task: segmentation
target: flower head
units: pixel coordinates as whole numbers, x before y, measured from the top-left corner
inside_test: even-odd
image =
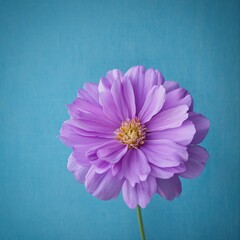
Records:
[[[158,70],[151,69],[145,70],[144,66],[137,66],[130,69],[124,74],[119,70],[109,71],[105,77],[101,78],[98,84],[92,83],[86,83],[83,89],[79,90],[77,99],[68,106],[70,119],[64,122],[61,131],[61,140],[67,145],[72,147],[73,151],[69,158],[67,167],[74,175],[77,181],[84,184],[88,192],[100,199],[105,200],[116,198],[122,189],[123,198],[129,208],[134,208],[139,204],[143,209],[148,204],[155,192],[168,200],[172,200],[180,194],[182,190],[179,177],[190,178],[196,177],[201,173],[208,158],[208,154],[206,150],[198,145],[206,136],[209,126],[209,120],[202,115],[194,112],[192,98],[188,91],[180,87],[175,81],[166,81]]]

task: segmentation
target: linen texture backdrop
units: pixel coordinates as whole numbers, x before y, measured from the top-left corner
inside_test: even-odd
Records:
[[[84,82],[97,82],[109,69],[118,68],[124,71],[135,65],[143,65],[159,69],[167,80],[175,80],[191,92],[195,101],[195,109],[210,119],[211,123],[210,132],[202,145],[208,149],[210,158],[202,175],[194,180],[182,180],[183,192],[175,201],[169,202],[156,195],[143,212],[144,221],[147,238],[152,240],[165,239],[189,239],[194,240],[207,239],[239,239],[240,235],[240,174],[240,128],[239,87],[240,65],[240,13],[240,1],[193,1],[189,0],[181,1],[164,0],[160,1],[50,1],[18,0],[0,1],[0,129],[0,239],[81,239],[85,240],[100,239],[139,239],[136,211],[128,209],[120,196],[115,200],[105,202],[96,199],[86,192],[84,187],[76,182],[66,168],[67,159],[71,150],[64,146],[57,137],[62,123],[68,117],[66,103],[70,103],[75,99],[78,88],[82,87]]]

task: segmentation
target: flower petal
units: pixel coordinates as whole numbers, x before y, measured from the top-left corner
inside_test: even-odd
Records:
[[[173,175],[177,173],[181,173],[187,170],[186,169],[186,168],[184,164],[180,164],[179,166],[166,168],[161,168],[157,166],[156,166],[153,164],[151,164],[151,173],[154,177],[164,179],[168,179],[172,177],[173,177]]]
[[[196,130],[193,123],[192,122],[187,120],[180,126],[181,127],[168,129],[162,131],[149,133],[148,135],[148,139],[151,140],[163,139],[167,139],[179,144],[185,145],[185,146],[190,144],[196,132]]]
[[[165,81],[163,85],[166,90],[166,93],[168,93],[175,89],[179,88],[179,84],[177,82],[173,81]]]
[[[93,132],[97,132],[104,133],[107,135],[111,135],[112,137],[114,136],[114,132],[117,127],[120,127],[114,123],[103,115],[97,115],[90,113],[86,113],[82,115],[81,118],[78,118],[77,121],[79,128],[80,128],[86,131]]]
[[[95,168],[94,169],[95,172],[100,174],[104,173],[109,170],[112,166],[113,165],[108,162],[101,160],[98,159],[98,160],[92,162]]]
[[[159,113],[152,118],[146,125],[146,127],[149,132],[156,131],[161,131],[166,129],[175,128],[181,126],[184,120],[186,120],[188,117],[188,112],[187,114],[188,109],[187,105],[182,105],[172,108],[171,108]]]
[[[135,97],[133,89],[131,82],[127,77],[123,77],[122,80],[122,84],[123,96],[121,97],[124,97],[126,106],[127,108],[128,114],[128,118],[130,118],[130,119],[134,118],[136,114],[136,110]]]
[[[88,172],[90,168],[91,167],[85,167],[79,166],[79,169],[78,170],[74,172],[74,176],[77,181],[81,183],[85,183],[85,179]]]
[[[136,112],[138,113],[141,109],[151,88],[155,85],[159,86],[160,85],[165,81],[163,76],[162,75],[159,71],[152,69],[148,69],[146,72],[144,66],[137,66],[130,68],[125,74],[131,81],[133,86],[136,102]]]
[[[125,103],[125,100],[123,96],[124,95],[122,87],[121,81],[114,81],[112,86],[111,91],[114,102],[116,106],[115,112],[116,110],[116,112],[122,120],[124,120],[128,118],[128,111],[127,107]]]
[[[198,114],[194,112],[193,112],[189,114],[189,121],[190,119],[193,123],[196,129],[196,133],[192,141],[192,144],[198,144],[203,141],[207,134],[209,129],[210,123],[210,122],[207,118],[200,114]]]
[[[138,200],[138,204],[141,208],[145,208],[150,201],[152,197],[156,192],[157,185],[156,178],[150,175],[149,176],[146,181],[142,182],[138,184],[137,185]]]
[[[122,170],[122,161],[120,161],[112,165],[112,172],[113,176],[114,176],[118,175],[121,180],[123,178],[123,174],[121,170]]]
[[[116,79],[116,81],[120,81],[120,80],[123,75],[121,71],[117,69],[113,69],[113,70],[108,71],[106,75],[106,78],[102,77],[99,82],[98,89],[99,93],[106,92],[106,91],[110,91],[113,83]]]
[[[153,164],[151,164],[151,175],[157,178],[165,179],[169,179],[169,178],[173,177],[174,173],[164,170],[167,168],[162,168],[158,167]]]
[[[166,101],[165,101],[162,109],[167,109],[178,106],[183,105],[187,105],[190,109],[190,107],[192,103],[192,98],[188,91],[186,89],[182,88],[178,88],[166,94]]]
[[[83,87],[85,88],[83,89],[79,89],[78,92],[78,98],[82,99],[86,101],[90,102],[94,104],[99,105],[98,97],[99,99],[98,85],[94,83],[85,83]]]
[[[157,76],[157,80],[155,80],[155,83],[157,81],[157,85],[163,85],[165,81],[164,77],[163,77],[162,73],[157,70],[154,70]],[[148,71],[147,69],[146,76]]]
[[[147,140],[143,146],[142,145],[141,150],[144,152],[148,159],[148,161],[157,166],[160,167],[164,168],[169,167],[175,167],[180,165],[180,164],[188,159],[188,154],[185,147],[181,145],[175,143],[169,140],[165,140],[159,139],[161,140]]]
[[[168,179],[157,179],[157,193],[161,195],[164,198],[171,201],[172,200],[176,197],[180,195],[181,191],[182,191],[181,182],[178,177],[179,176],[173,176],[172,178]]]
[[[136,208],[138,204],[141,208],[145,208],[150,201],[154,193],[156,193],[156,189],[157,185],[156,183],[156,179],[150,175],[149,176],[144,182],[141,182],[135,185],[135,187],[131,187],[133,186],[126,180],[123,185],[122,190],[122,195],[125,202],[129,208]]]
[[[92,167],[86,176],[85,186],[88,192],[94,196],[102,200],[108,200],[114,198],[116,198],[119,194],[120,193],[123,181],[118,179],[118,177],[112,175],[111,170],[110,170],[105,173],[101,174],[99,174],[94,171],[94,167]]]
[[[130,183],[134,188],[135,184],[146,180],[151,170],[146,157],[143,152],[139,149],[129,149],[125,155],[122,160],[122,167],[123,175]]]
[[[73,153],[69,156],[68,160],[67,167],[70,172],[74,172],[77,171],[80,166],[84,166],[86,167],[90,166],[90,163],[87,159],[85,164],[85,161],[84,164],[81,164],[81,161],[80,164],[78,160],[79,160]]]
[[[102,79],[101,77],[98,85],[98,89],[99,93],[110,91],[111,87],[113,83],[113,79],[110,79],[102,77]],[[100,102],[101,104],[101,101]]]
[[[115,163],[119,161],[125,154],[126,153],[128,148],[127,145],[122,144],[116,140],[111,141],[107,142],[101,146],[100,147],[97,151],[97,155],[99,159],[104,160],[111,163]]]
[[[146,123],[147,122],[155,115],[159,112],[162,107],[165,100],[165,89],[161,86],[155,86],[151,88],[146,97],[146,99],[144,103],[142,108],[139,113],[138,116],[141,120],[142,123]]]
[[[89,163],[87,164],[81,165],[76,157],[72,153],[68,159],[68,162],[67,167],[69,171],[74,173],[74,176],[77,181],[81,183],[84,183],[85,181],[85,177],[91,165]]]
[[[125,202],[129,208],[136,208],[138,204],[138,200],[137,189],[136,185],[135,187],[132,187],[130,183],[127,181],[126,180],[123,184],[122,189],[122,195]]]
[[[87,82],[89,83],[85,83],[83,86],[83,89],[91,96],[92,100],[94,100],[95,103],[99,105],[99,100],[98,102],[99,97],[98,84],[94,83]]]
[[[116,69],[114,69],[109,71],[108,71],[106,75],[106,78],[111,80],[111,82],[115,81],[116,80],[120,80],[123,75],[123,74],[120,70]]]
[[[80,145],[76,147],[73,147],[73,151],[69,158],[69,162],[71,157],[73,159],[80,164],[82,166],[89,166],[91,164],[89,160],[86,156],[86,151],[89,149],[90,145]]]
[[[136,66],[131,68],[125,73],[125,77],[126,76],[131,80],[134,91],[136,102],[136,111],[139,112],[145,100],[145,97],[147,97],[143,95],[144,89],[145,70],[144,66]]]
[[[185,178],[194,178],[199,176],[203,170],[208,159],[208,154],[207,150],[200,146],[196,145],[190,145],[187,150],[188,150],[189,158],[187,162],[185,163],[186,169],[186,171],[178,175]]]
[[[79,128],[79,124],[77,120],[76,120],[71,119],[64,122],[60,131],[60,138],[62,142],[68,146],[73,147],[75,147],[81,145],[89,145],[93,144],[96,145],[101,144],[107,141],[107,138],[103,138],[101,133],[98,133],[94,132],[91,134]],[[104,137],[112,137],[113,134],[110,135],[110,133],[106,134],[105,132]]]
[[[116,106],[113,99],[112,95],[110,91],[107,91],[100,93],[100,101],[103,107],[103,111],[106,117],[107,117],[115,123],[119,125],[120,126],[122,121],[120,116],[117,114],[116,113]]]
[[[114,81],[111,90],[112,98],[109,97],[109,101],[113,101],[113,102],[115,106],[114,110],[115,114],[117,114],[122,121],[128,119],[126,118],[132,119],[136,114],[135,98],[131,82],[130,81],[127,77],[122,77],[121,81]]]
[[[103,113],[101,106],[94,103],[90,101],[79,98],[78,98],[71,104],[69,104],[67,105],[69,114],[72,118],[76,118],[77,119],[81,117],[84,113],[92,113],[98,115]]]
[[[159,71],[152,68],[150,68],[145,71],[145,76],[144,81],[145,85],[147,88],[148,89],[152,88],[152,86],[157,85],[158,85],[158,86],[163,84],[164,82],[165,81],[163,76]]]
[[[178,174],[186,171],[186,168],[185,163],[181,163],[179,166],[168,168],[164,168],[164,170],[168,171],[175,174],[177,173]]]

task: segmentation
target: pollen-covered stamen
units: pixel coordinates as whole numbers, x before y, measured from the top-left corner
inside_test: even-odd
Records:
[[[131,119],[133,120],[127,119],[127,120],[122,122],[121,126],[115,131],[116,137],[117,141],[118,140],[122,143],[128,145],[128,148],[137,148],[141,145],[144,144],[144,141],[146,137],[146,129],[144,125],[140,123],[140,119],[138,118]]]

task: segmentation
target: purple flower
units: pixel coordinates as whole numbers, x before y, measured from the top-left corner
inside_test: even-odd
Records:
[[[88,192],[99,199],[108,200],[117,197],[122,189],[123,198],[129,208],[134,208],[138,205],[144,208],[148,204],[155,192],[168,200],[172,200],[180,194],[182,190],[179,177],[188,178],[195,178],[201,173],[208,158],[208,154],[206,150],[198,145],[206,136],[209,126],[209,120],[202,115],[193,111],[193,101],[189,92],[173,81],[166,81],[158,70],[151,69],[145,70],[144,66],[137,66],[130,69],[124,74],[119,70],[109,71],[106,76],[100,79],[99,84],[91,83],[86,83],[82,89],[78,91],[78,97],[72,104],[68,105],[70,119],[64,122],[61,131],[61,139],[67,146],[72,147],[73,151],[68,160],[68,170],[74,173],[75,178],[79,183],[84,183]]]

